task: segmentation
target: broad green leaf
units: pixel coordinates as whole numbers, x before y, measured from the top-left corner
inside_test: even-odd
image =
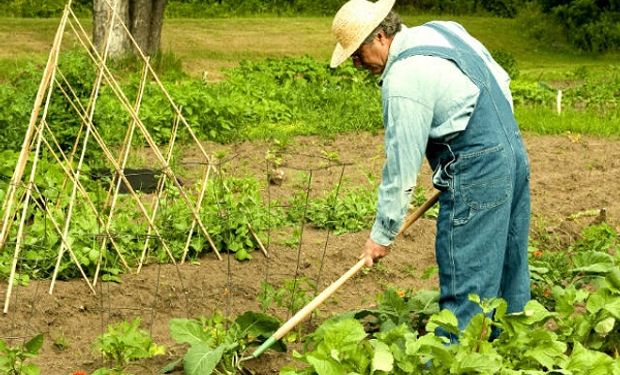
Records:
[[[455,315],[450,311],[445,309],[436,314],[432,315],[428,322],[425,329],[429,332],[434,332],[438,327],[442,328],[448,332],[458,335],[459,334],[458,321]]]
[[[439,292],[434,290],[424,290],[417,293],[410,298],[408,302],[408,308],[410,311],[414,311],[419,314],[425,314],[429,315],[434,314],[439,312],[439,306],[438,302],[439,298]]]
[[[586,307],[588,312],[591,314],[595,314],[599,311],[605,307],[606,299],[601,293],[596,293],[592,295],[588,298],[588,299]]]
[[[278,329],[281,324],[280,320],[272,316],[258,312],[248,311],[238,316],[235,321],[239,326],[242,332],[244,332],[248,335],[258,337],[268,338]]]
[[[611,302],[606,303],[604,309],[607,311],[616,318],[620,320],[620,297],[616,296]]]
[[[502,357],[496,353],[486,353],[468,352],[470,353],[461,352],[459,356],[455,357],[450,373],[457,374],[470,374],[474,373],[483,374],[494,374],[498,373],[502,365]]]
[[[558,341],[539,341],[534,338],[533,343],[540,342],[540,344],[525,351],[524,356],[532,358],[545,367],[549,369],[553,368],[555,363],[556,364],[566,359],[565,352],[567,347],[565,343]]]
[[[579,342],[575,342],[573,350],[565,369],[573,371],[576,374],[601,375],[606,375],[613,374],[613,370],[614,363],[613,359],[604,353],[584,348]]]
[[[329,358],[319,358],[310,354],[306,357],[309,364],[311,364],[318,375],[343,375],[347,374],[346,370],[339,364],[333,360]]]
[[[167,365],[160,369],[158,373],[161,374],[165,374],[173,371],[182,363],[183,359],[184,358],[180,358],[178,359],[167,364]]]
[[[606,282],[609,288],[615,292],[617,293],[620,292],[620,269],[617,268],[609,272],[606,276]]]
[[[249,260],[253,259],[252,258],[252,256],[244,249],[238,249],[235,254],[235,258],[240,261]]]
[[[450,363],[452,359],[451,347],[446,345],[446,342],[443,341],[441,337],[437,337],[434,333],[431,332],[417,339],[409,338],[405,344],[407,356],[428,356],[435,360],[437,360],[441,363]]]
[[[477,304],[480,305],[481,301],[480,296],[476,294],[469,294],[468,296],[468,300]]]
[[[210,347],[202,343],[198,343],[190,348],[184,357],[183,364],[184,362],[184,371],[186,375],[210,375],[212,372],[220,361],[224,352],[225,347],[221,345],[212,350]]]
[[[41,347],[42,347],[44,339],[43,334],[38,334],[28,341],[24,346],[25,351],[30,354],[37,354]]]
[[[606,273],[612,271],[615,267],[613,263],[598,263],[594,264],[582,267],[573,268],[572,271],[576,273]]]
[[[36,365],[32,364],[29,364],[21,366],[20,370],[21,370],[20,374],[27,375],[40,375],[40,368]]]
[[[374,340],[371,342],[374,349],[374,353],[372,361],[372,371],[379,371],[390,372],[393,368],[394,358],[391,352],[389,347],[384,343],[379,341]]]
[[[526,305],[524,309],[524,313],[525,319],[528,324],[533,324],[531,323],[539,322],[554,315],[548,311],[542,304],[535,300],[530,300]]]
[[[173,319],[169,321],[170,334],[173,339],[179,343],[187,343],[191,345],[202,344],[211,344],[211,337],[205,332],[199,321],[188,319]]]
[[[331,322],[327,326],[323,327],[324,331],[323,338],[324,342],[331,348],[341,348],[347,345],[356,344],[363,340],[367,335],[362,325],[359,321],[352,319],[347,319],[343,320]]]
[[[578,253],[573,259],[575,266],[572,270],[573,272],[592,273],[605,273],[614,270],[616,267],[612,256],[608,254],[598,251],[586,251],[588,252]]]
[[[597,323],[594,329],[596,332],[602,336],[605,336],[613,330],[616,321],[614,317],[609,317]]]

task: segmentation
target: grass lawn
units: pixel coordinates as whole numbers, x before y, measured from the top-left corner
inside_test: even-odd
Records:
[[[183,61],[184,69],[192,75],[201,76],[206,70],[212,79],[220,78],[222,69],[233,66],[243,59],[259,59],[269,57],[309,55],[318,59],[328,60],[335,42],[330,32],[331,17],[256,17],[252,18],[184,19],[169,19],[165,21],[162,37],[162,50],[173,53]],[[585,65],[590,69],[616,64],[620,57],[620,53],[596,55],[573,51],[561,42],[551,47],[529,37],[523,31],[519,20],[468,16],[449,17],[445,16],[420,15],[402,17],[407,25],[416,25],[435,19],[453,20],[462,24],[491,50],[501,49],[511,53],[516,57],[523,75],[537,79],[564,79],[566,73]],[[0,23],[0,79],[6,79],[15,67],[28,62],[43,63],[49,50],[59,19],[29,19],[1,18]],[[70,48],[75,40],[67,32],[64,48]],[[90,30],[91,19],[83,19],[83,25]]]

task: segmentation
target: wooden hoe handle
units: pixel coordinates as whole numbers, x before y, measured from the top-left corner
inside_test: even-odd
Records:
[[[337,280],[330,285],[280,327],[273,335],[254,351],[250,358],[257,358],[266,350],[279,340],[298,324],[302,321],[317,307],[328,298],[341,286],[359,271],[365,265],[365,258],[362,258],[344,274]],[[438,201],[440,192],[437,192],[428,200],[406,219],[402,227],[397,236],[401,235],[431,207]]]

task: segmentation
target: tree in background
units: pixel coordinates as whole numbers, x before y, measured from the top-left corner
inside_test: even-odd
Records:
[[[581,49],[595,52],[620,49],[620,0],[539,0],[542,7],[543,12],[553,15],[562,25],[565,29],[568,40]]]
[[[110,37],[109,56],[113,58],[135,53],[129,36],[116,17],[112,20],[113,7],[115,7],[115,12],[119,15],[142,51],[149,56],[153,56],[159,51],[166,0],[93,0],[93,40],[98,49],[101,49],[105,42],[108,28],[111,33]]]

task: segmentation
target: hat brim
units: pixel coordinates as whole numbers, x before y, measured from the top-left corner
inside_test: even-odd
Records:
[[[380,0],[375,3],[377,10],[377,16],[376,23],[369,24],[367,28],[359,32],[355,42],[351,43],[348,48],[344,48],[340,43],[337,43],[331,56],[330,67],[335,68],[340,65],[345,61],[361,46],[364,41],[385,18],[393,7],[396,0]]]

